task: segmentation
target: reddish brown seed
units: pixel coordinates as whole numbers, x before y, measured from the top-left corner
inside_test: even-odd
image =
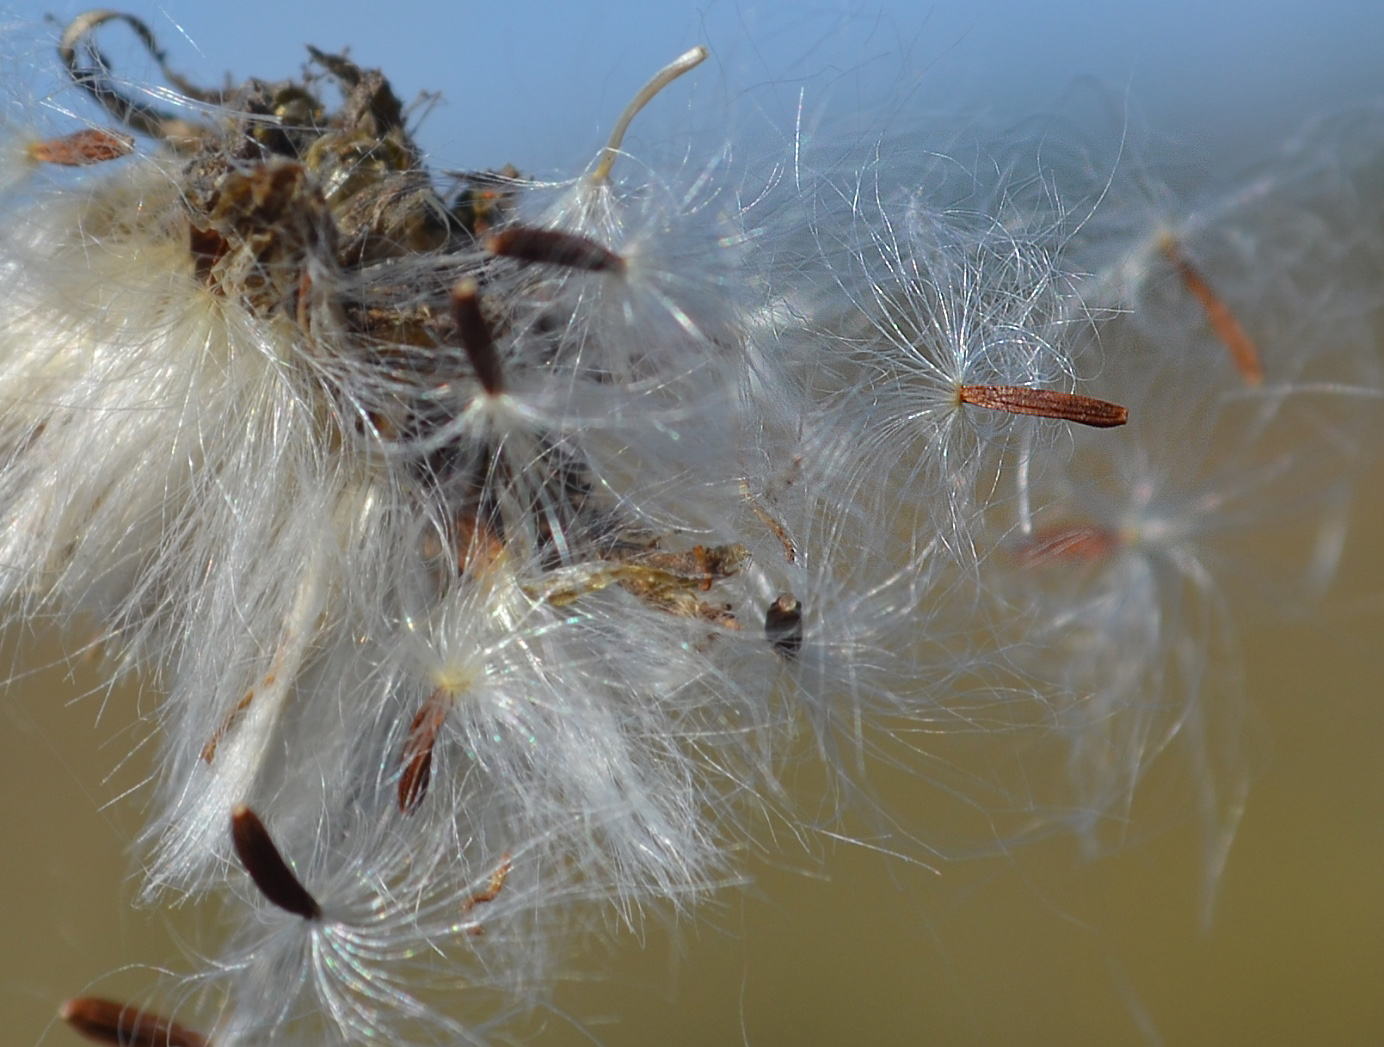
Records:
[[[513,226],[491,237],[485,243],[491,254],[534,264],[547,264],[593,272],[623,272],[626,266],[625,259],[608,248],[584,236],[563,231],[519,226]]]
[[[478,287],[475,281],[467,279],[457,283],[451,292],[452,312],[460,340],[478,380],[489,395],[496,395],[503,391],[503,374],[499,355],[490,326],[480,307]]]
[[[288,866],[259,817],[248,806],[241,804],[233,808],[231,818],[233,844],[242,864],[260,890],[271,903],[306,920],[319,920],[322,915],[321,907]]]
[[[780,655],[790,659],[796,657],[802,646],[803,636],[802,612],[800,602],[790,594],[781,594],[767,609],[765,619],[765,634],[768,641]]]
[[[1022,566],[1041,566],[1057,561],[1076,561],[1089,562],[1104,559],[1114,553],[1121,543],[1120,536],[1110,529],[1093,525],[1071,525],[1033,533],[1014,544],[1013,553]]]
[[[426,795],[430,783],[434,746],[450,706],[448,697],[439,689],[428,697],[414,718],[402,755],[402,767],[398,789],[398,801],[402,814],[413,814]]]
[[[1257,348],[1232,311],[1185,256],[1174,237],[1165,234],[1159,237],[1158,245],[1160,250],[1177,271],[1184,285],[1200,303],[1211,327],[1230,353],[1233,362],[1245,382],[1253,387],[1262,384],[1264,374]]]
[[[123,1047],[210,1047],[210,1041],[202,1035],[159,1015],[153,1014],[131,1005],[94,997],[79,997],[65,1002],[60,1011],[60,1017],[77,1032],[95,1042]]]
[[[468,914],[478,905],[494,901],[503,888],[508,875],[512,867],[512,863],[510,854],[505,854],[500,864],[492,875],[486,889],[471,896],[462,903],[462,914]],[[480,936],[484,934],[484,927],[477,925],[469,929],[468,933],[474,936]]]
[[[31,143],[28,147],[29,156],[34,162],[65,166],[87,166],[115,160],[132,153],[135,148],[135,138],[109,129],[91,128],[56,138]]]
[[[1113,403],[1086,396],[1044,389],[1019,386],[982,385],[965,385],[959,389],[959,401],[964,404],[1018,414],[1030,415],[1063,420],[1098,428],[1106,428],[1124,425],[1128,419],[1128,409]]]

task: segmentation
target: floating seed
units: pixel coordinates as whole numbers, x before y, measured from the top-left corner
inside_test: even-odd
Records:
[[[1128,409],[1113,403],[1086,396],[1044,389],[1019,386],[981,385],[965,385],[959,389],[959,401],[964,404],[1013,413],[1064,420],[1097,428],[1107,428],[1125,425],[1128,419]]]
[[[96,1042],[121,1047],[210,1047],[210,1041],[203,1036],[168,1019],[127,1004],[94,997],[79,997],[65,1002],[60,1011],[60,1017],[78,1033]]]
[[[1174,237],[1166,234],[1159,237],[1158,248],[1176,269],[1184,285],[1200,303],[1213,330],[1228,350],[1237,369],[1246,383],[1253,386],[1261,385],[1264,375],[1257,348],[1231,310],[1187,258]]]
[[[1028,535],[1014,546],[1014,555],[1022,566],[1039,566],[1058,561],[1074,561],[1089,562],[1105,559],[1121,545],[1119,535],[1110,529],[1093,525],[1073,525]]]
[[[306,920],[319,920],[323,914],[320,905],[301,883],[285,861],[259,817],[246,805],[237,805],[232,812],[232,838],[237,855],[256,885],[271,903]]]

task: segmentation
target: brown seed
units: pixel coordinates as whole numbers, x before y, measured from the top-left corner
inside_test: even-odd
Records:
[[[256,885],[271,903],[306,920],[318,920],[323,916],[320,905],[301,883],[285,861],[259,817],[248,806],[241,804],[233,808],[231,818],[232,838],[237,855]]]
[[[547,264],[593,272],[623,272],[626,266],[625,258],[587,237],[562,231],[521,226],[513,226],[489,238],[485,244],[491,254],[534,264]]]
[[[791,594],[781,594],[767,609],[765,619],[765,634],[767,639],[779,654],[786,658],[794,658],[800,650],[803,642],[803,629],[801,603]]]
[[[490,326],[481,309],[477,284],[474,280],[467,279],[457,282],[451,293],[452,311],[460,340],[479,381],[488,394],[497,395],[503,391],[503,374],[499,355]]]
[[[1118,549],[1121,543],[1120,535],[1110,529],[1093,525],[1070,525],[1030,534],[1014,545],[1013,553],[1022,566],[1041,566],[1057,561],[1075,561],[1090,562],[1105,559]]]
[[[438,688],[427,698],[413,720],[402,756],[402,767],[398,789],[398,801],[402,814],[413,814],[426,795],[430,782],[434,746],[451,704],[442,690]]]
[[[35,162],[65,166],[87,166],[114,160],[130,154],[135,150],[135,138],[109,129],[90,128],[59,137],[32,143],[28,146],[29,157]]]
[[[210,1041],[202,1035],[159,1015],[150,1013],[131,1005],[94,997],[79,997],[65,1002],[60,1011],[60,1017],[78,1033],[96,1042],[121,1047],[210,1047]]]
[[[1174,237],[1164,234],[1158,240],[1159,249],[1176,269],[1185,286],[1200,303],[1213,330],[1226,347],[1236,367],[1246,384],[1257,386],[1262,384],[1264,375],[1257,348],[1234,314],[1186,257]]]
[[[1097,428],[1106,428],[1124,425],[1128,419],[1128,409],[1113,403],[1082,395],[1031,387],[991,385],[965,385],[959,389],[959,401],[964,404],[1013,413],[1064,420]]]

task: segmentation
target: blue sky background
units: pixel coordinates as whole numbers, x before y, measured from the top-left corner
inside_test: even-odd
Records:
[[[430,0],[338,0],[334,2],[131,0],[126,7],[152,24],[176,68],[206,82],[224,75],[280,78],[300,67],[304,41],[332,51],[349,45],[359,63],[384,68],[406,100],[427,88],[446,98],[425,121],[421,137],[441,166],[480,168],[515,162],[531,173],[568,171],[591,155],[632,93],[661,64],[697,42],[708,45],[713,56],[678,97],[659,100],[720,133],[754,125],[756,112],[789,129],[800,89],[812,111],[889,113],[892,124],[979,112],[1029,114],[1051,111],[1074,84],[1089,76],[1101,83],[1117,105],[1208,154],[1247,144],[1268,148],[1311,114],[1384,94],[1378,51],[1384,36],[1384,5],[1374,0],[1217,0],[1150,3],[1074,0],[909,3],[902,0],[605,0],[599,3],[516,0],[503,4]],[[49,14],[64,22],[91,2],[29,2],[9,5],[14,20],[34,22]],[[124,30],[112,28],[101,38],[119,69],[144,76]],[[635,134],[650,135],[669,123],[655,114],[636,125]],[[29,59],[37,68],[48,64],[46,49]]]

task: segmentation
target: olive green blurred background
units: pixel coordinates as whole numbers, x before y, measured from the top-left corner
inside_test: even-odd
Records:
[[[777,868],[756,862],[750,889],[724,892],[694,925],[651,928],[643,944],[629,936],[574,963],[581,976],[561,985],[553,1008],[524,1032],[544,1047],[595,1042],[615,1045],[1012,1044],[1384,1044],[1384,601],[1383,470],[1376,470],[1357,504],[1354,530],[1333,610],[1312,624],[1261,631],[1248,637],[1249,690],[1267,742],[1208,932],[1199,929],[1200,840],[1193,820],[1170,826],[1099,862],[1083,861],[1071,839],[1056,839],[1016,852],[1009,860],[960,861],[935,871],[841,844],[816,857],[789,852]],[[140,821],[138,803],[111,801],[144,773],[132,729],[134,698],[88,691],[100,684],[95,666],[58,666],[18,678],[0,707],[2,931],[0,1006],[4,1044],[76,1044],[76,1036],[52,1021],[61,1000],[84,990],[133,995],[151,979],[139,969],[105,977],[132,963],[179,965],[178,931],[164,915],[131,908],[135,882],[126,848]],[[27,644],[13,662],[16,673],[55,657],[49,648]],[[905,787],[888,799],[905,810],[911,799]]]

